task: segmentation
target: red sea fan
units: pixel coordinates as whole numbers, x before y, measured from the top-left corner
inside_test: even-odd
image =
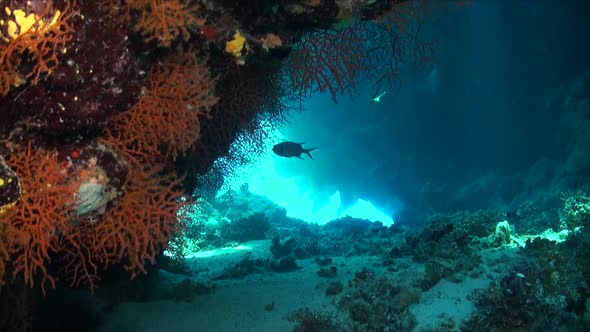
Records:
[[[68,217],[68,211],[72,208],[74,201],[74,186],[68,183],[67,174],[63,169],[57,158],[57,154],[41,149],[33,149],[30,142],[25,149],[9,156],[7,162],[20,178],[22,189],[22,195],[15,205],[9,208],[6,213],[0,215],[0,225],[4,233],[4,240],[10,256],[13,275],[21,275],[27,285],[33,286],[36,276],[40,275],[42,279],[42,288],[45,292],[45,285],[48,281],[54,288],[55,280],[49,273],[47,266],[51,255],[59,251],[60,247],[59,239],[60,235],[68,233],[72,226]]]
[[[216,103],[218,98],[213,95],[215,81],[211,78],[208,67],[197,59],[194,55],[187,52],[170,57],[151,72],[149,78],[149,85],[144,96],[133,106],[128,110],[115,117],[103,140],[117,151],[125,156],[131,164],[138,165],[146,162],[150,164],[164,163],[173,161],[179,156],[184,155],[188,148],[200,138],[200,116],[208,116],[212,106]]]

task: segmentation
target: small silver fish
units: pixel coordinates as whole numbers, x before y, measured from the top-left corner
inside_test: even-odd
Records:
[[[304,153],[307,154],[313,161],[313,158],[310,152],[319,148],[314,148],[306,149],[302,147],[303,143],[298,143],[287,141],[274,145],[272,149],[275,154],[279,156],[288,158],[293,157],[297,157],[303,159],[301,155]]]

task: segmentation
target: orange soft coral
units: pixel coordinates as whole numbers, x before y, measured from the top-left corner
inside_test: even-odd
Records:
[[[155,258],[168,244],[173,235],[181,230],[183,225],[176,215],[185,200],[178,188],[182,179],[170,173],[164,173],[157,167],[132,169],[125,184],[125,191],[121,192],[104,215],[73,218],[75,205],[75,193],[80,184],[79,176],[68,171],[67,163],[59,163],[56,154],[42,149],[33,149],[30,142],[25,149],[10,156],[8,163],[20,176],[22,187],[22,196],[15,205],[7,209],[0,217],[0,277],[5,273],[6,266],[10,265],[13,275],[22,277],[27,285],[33,286],[38,277],[42,279],[41,286],[44,293],[46,284],[55,287],[56,278],[47,270],[50,259],[57,256],[60,260],[61,273],[74,287],[84,283],[94,289],[99,273],[112,264],[121,264],[134,276],[146,272],[145,263],[155,263]]]
[[[63,9],[53,8],[51,0],[42,12],[37,13],[27,8],[14,8],[4,7],[4,14],[8,16],[4,19],[0,19],[3,24],[0,27],[0,96],[8,93],[12,86],[19,86],[29,80],[33,84],[37,84],[43,75],[51,72],[59,63],[59,55],[67,52],[67,44],[71,40],[73,31],[72,18],[76,13],[74,9],[75,1],[65,1]],[[26,75],[22,75],[19,71],[22,61],[28,58],[33,67]]]
[[[146,273],[145,263],[154,263],[157,255],[168,246],[168,241],[184,227],[177,217],[177,213],[183,203],[182,194],[176,190],[181,180],[170,174],[164,175],[157,169],[149,170],[135,169],[131,173],[124,192],[113,207],[99,220],[85,222],[68,234],[63,237],[63,250],[66,255],[66,261],[63,265],[64,272],[74,287],[86,283],[92,290],[99,271],[113,264],[122,264],[131,274],[132,278],[141,273]]]
[[[58,161],[56,154],[42,149],[33,149],[30,142],[25,149],[10,156],[7,162],[20,178],[22,189],[22,195],[15,205],[9,208],[0,218],[0,227],[4,233],[2,239],[7,250],[11,257],[11,264],[14,276],[21,274],[26,284],[33,286],[35,278],[40,273],[43,289],[47,281],[54,287],[55,281],[49,273],[46,266],[51,254],[60,250],[59,236],[66,233],[72,227],[68,217],[68,212],[73,202],[73,194],[71,185],[67,183],[67,175]]]
[[[177,157],[185,154],[188,148],[198,140],[200,133],[199,116],[208,116],[212,106],[216,103],[218,98],[213,95],[215,82],[211,77],[207,65],[199,62],[193,54],[187,53],[182,53],[169,58],[150,73],[149,87],[143,97],[130,109],[115,117],[108,129],[104,139],[105,143],[111,146],[134,166],[146,163],[153,165],[173,161]]]
[[[177,212],[181,205],[182,197],[181,193],[174,188],[180,185],[180,180],[171,175],[164,176],[156,169],[151,171],[134,172],[127,185],[127,189],[116,206],[112,208],[102,221],[98,223],[95,230],[98,240],[95,245],[105,264],[113,262],[123,262],[125,267],[134,277],[139,273],[146,273],[144,266],[148,261],[153,264],[157,255],[168,246],[168,241],[183,227],[177,217]]]
[[[190,38],[189,27],[191,25],[203,26],[205,22],[205,19],[198,17],[196,13],[200,6],[191,4],[189,0],[130,0],[126,2],[129,10],[139,12],[139,19],[133,29],[140,33],[146,42],[156,41],[160,46],[169,47],[173,41],[179,37],[186,41]]]

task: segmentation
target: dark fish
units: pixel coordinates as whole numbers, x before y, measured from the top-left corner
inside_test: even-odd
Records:
[[[301,146],[305,143],[298,143],[287,141],[274,145],[272,149],[275,154],[282,157],[297,157],[303,159],[301,155],[304,153],[307,154],[313,161],[313,158],[310,152],[318,148],[305,149]]]

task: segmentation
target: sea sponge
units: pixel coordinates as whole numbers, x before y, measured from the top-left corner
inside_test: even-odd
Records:
[[[240,31],[236,31],[234,35],[234,39],[231,40],[226,42],[226,44],[225,51],[230,54],[237,58],[239,58],[242,56],[242,52],[246,44],[246,40],[244,36],[241,35]]]
[[[51,27],[56,25],[61,14],[61,10],[55,10],[52,17],[49,21],[49,23],[45,23],[42,17],[34,13],[27,14],[24,10],[18,9],[11,11],[9,7],[5,7],[5,11],[8,16],[14,15],[14,19],[6,21],[8,38],[15,39],[24,33],[37,32],[47,30]]]

